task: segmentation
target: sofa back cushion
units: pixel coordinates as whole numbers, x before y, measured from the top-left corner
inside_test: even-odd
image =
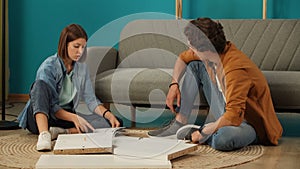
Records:
[[[252,19],[244,20],[225,19],[223,20],[219,20],[222,25],[223,25],[225,34],[227,39],[235,43],[235,45],[251,58],[255,63],[261,70],[296,71],[300,71],[300,20],[279,19],[257,20],[250,20]]]
[[[240,49],[251,58],[258,67],[262,70],[293,71],[300,71],[300,20],[284,19],[270,19],[266,20],[254,19],[220,19],[219,22],[223,25],[226,38],[231,41]],[[188,22],[188,20],[136,20],[125,26],[120,35],[118,62],[119,67],[146,68],[171,68],[173,67],[177,57],[180,53],[188,48],[186,37],[183,33],[184,28]]]
[[[136,20],[126,25],[122,31],[120,37],[119,48],[118,63],[119,67],[144,68],[173,68],[175,62],[177,58],[180,53],[188,48],[186,44],[186,38],[183,32],[184,28],[188,21],[180,20]]]

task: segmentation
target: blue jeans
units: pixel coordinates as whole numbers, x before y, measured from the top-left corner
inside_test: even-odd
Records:
[[[54,112],[50,103],[52,103],[51,99],[53,99],[51,93],[50,87],[44,81],[40,80],[37,80],[33,85],[30,92],[30,105],[28,108],[27,119],[27,123],[26,128],[31,132],[35,134],[39,133],[37,125],[35,119],[35,114],[38,112],[44,113],[48,118],[48,127],[53,126],[65,128],[71,128],[75,127],[74,123],[69,121],[62,120],[55,117],[55,112]],[[86,120],[95,128],[106,128],[111,127],[109,122],[106,119],[99,115],[95,113],[91,114],[84,114],[77,112],[76,113],[76,114],[82,117]],[[76,112],[73,110],[66,110],[72,113]],[[123,122],[119,119],[120,123],[122,123]]]
[[[181,90],[181,107],[177,109],[180,114],[185,116],[185,117],[189,118],[191,112],[194,105],[194,101],[196,97],[199,97],[199,89],[202,89],[205,97],[210,107],[209,112],[206,118],[205,124],[215,121],[222,116],[225,111],[225,102],[221,92],[218,90],[217,85],[212,82],[208,74],[204,63],[200,61],[191,61],[187,66],[184,79]],[[245,121],[239,126],[226,126],[221,128],[215,133],[207,138],[206,139],[206,143],[218,150],[227,151],[236,149],[241,148],[255,142],[257,136],[255,130],[251,125]]]

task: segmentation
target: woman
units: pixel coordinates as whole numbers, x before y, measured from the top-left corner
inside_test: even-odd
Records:
[[[64,28],[61,33],[58,46],[58,53],[47,58],[38,69],[35,81],[31,87],[30,94],[30,99],[21,113],[18,119],[21,127],[35,134],[39,134],[37,145],[37,150],[40,151],[51,150],[51,140],[56,139],[58,134],[67,133],[79,133],[92,131],[96,128],[113,127],[118,127],[121,125],[119,120],[107,109],[101,104],[100,100],[96,98],[93,89],[89,75],[88,67],[85,63],[81,63],[86,56],[86,45],[88,38],[84,29],[80,25],[72,24]],[[84,100],[89,110],[94,113],[88,115],[77,112],[79,101]]]

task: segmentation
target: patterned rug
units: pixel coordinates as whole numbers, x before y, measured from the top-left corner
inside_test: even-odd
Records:
[[[263,155],[263,146],[257,145],[252,146],[248,146],[242,149],[236,151],[228,152],[223,152],[215,150],[206,145],[199,145],[198,150],[194,152],[178,158],[171,161],[173,168],[223,168],[243,164],[257,159]],[[0,153],[0,165],[3,166],[19,168],[34,168],[41,154],[53,154],[53,152],[39,152],[35,150],[36,146],[37,136],[24,131],[14,134],[3,136],[0,137]],[[126,129],[126,135],[140,137],[146,137],[147,130],[138,130]],[[55,142],[53,142],[54,147]]]

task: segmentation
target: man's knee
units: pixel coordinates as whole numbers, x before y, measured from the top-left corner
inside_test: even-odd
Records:
[[[196,61],[192,61],[187,64],[187,67],[193,69],[197,69],[201,68],[205,66],[203,62],[200,60],[194,60]]]
[[[199,77],[201,79],[206,79],[208,76],[205,65],[202,61],[198,61],[199,60],[195,61],[192,61],[188,63],[187,68],[187,72],[194,75],[195,76]]]
[[[225,136],[220,136],[218,137],[213,137],[211,144],[211,147],[217,150],[222,151],[229,151],[234,149],[235,147],[234,148],[234,143],[233,139]]]
[[[247,123],[242,123],[239,127],[229,126],[223,127],[221,128],[212,136],[211,143],[212,148],[222,151],[229,151],[241,148],[250,144],[256,139],[256,133],[254,129],[249,125],[245,124]]]

